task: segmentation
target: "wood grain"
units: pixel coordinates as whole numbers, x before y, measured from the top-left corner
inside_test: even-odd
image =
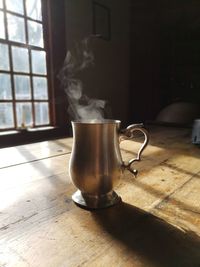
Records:
[[[0,172],[0,267],[28,267],[97,266],[170,267],[200,267],[200,261],[200,149],[192,145],[190,141],[190,131],[186,129],[150,127],[151,142],[144,153],[143,160],[136,165],[140,173],[136,179],[127,171],[116,190],[123,200],[120,204],[111,208],[95,211],[87,211],[76,206],[70,198],[75,189],[68,175],[68,166],[72,142],[71,138],[11,148],[10,152],[15,150],[33,152],[33,156],[27,157],[25,161],[18,159],[16,153],[10,153],[10,158],[6,156]],[[131,142],[126,141],[121,144],[123,157],[126,161],[134,156],[143,139],[138,138]],[[0,152],[1,156],[9,151],[2,149]]]

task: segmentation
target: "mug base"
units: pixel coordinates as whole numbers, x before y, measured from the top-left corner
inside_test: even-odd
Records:
[[[104,195],[100,195],[98,196],[94,195],[90,195],[83,193],[79,190],[77,190],[72,196],[72,200],[79,206],[86,209],[100,209],[109,207],[114,205],[120,202],[121,201],[121,197],[119,197],[115,191],[112,191]]]

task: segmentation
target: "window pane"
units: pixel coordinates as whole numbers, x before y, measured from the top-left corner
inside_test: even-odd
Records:
[[[16,103],[16,107],[17,121],[17,125],[18,127],[22,127],[22,125],[27,126],[32,126],[33,119],[32,118],[32,107],[31,103]]]
[[[40,21],[42,20],[41,11],[41,0],[26,0],[26,6],[27,12],[27,16],[32,18],[36,20],[40,20]]]
[[[34,77],[33,76],[33,80],[34,94],[34,99],[46,99],[47,101],[48,97],[47,80],[46,78]]]
[[[25,26],[24,19],[13,15],[7,14],[8,24],[8,32],[9,40],[18,42],[22,43],[26,43],[25,36]]]
[[[15,95],[16,99],[31,99],[31,93],[30,84],[30,80],[29,76],[19,75],[14,75],[15,92]]]
[[[28,53],[28,49],[24,48],[16,47],[13,46],[12,48],[12,52],[13,66],[14,71],[25,72],[29,72],[29,62]]]
[[[4,15],[2,11],[0,11],[0,38],[5,39],[5,28],[4,19]]]
[[[23,1],[24,0],[6,0],[6,6],[7,10],[15,12],[15,13],[24,14]]]
[[[46,53],[43,51],[37,51],[33,50],[31,51],[32,59],[32,69],[33,73],[38,74],[46,74]]]
[[[0,103],[0,129],[10,128],[14,127],[13,112],[13,107],[11,103]]]
[[[36,125],[40,125],[49,124],[49,110],[48,103],[35,103],[35,115]]]
[[[11,84],[10,75],[8,74],[0,74],[0,98],[1,100],[12,99]]]
[[[4,1],[0,0],[0,8],[3,8],[3,2]]]
[[[9,58],[8,49],[8,45],[2,44],[0,42],[0,69],[3,70],[8,70],[10,69]]]
[[[28,32],[29,44],[32,45],[38,46],[40,47],[44,47],[43,36],[43,31],[42,24],[36,22],[28,21]]]

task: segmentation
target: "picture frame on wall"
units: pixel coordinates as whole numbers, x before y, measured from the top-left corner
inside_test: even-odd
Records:
[[[93,1],[93,34],[98,36],[100,38],[109,41],[111,38],[111,30],[110,13],[110,9],[106,6],[99,3],[95,1]]]

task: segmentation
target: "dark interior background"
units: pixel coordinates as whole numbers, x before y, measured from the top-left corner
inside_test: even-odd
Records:
[[[139,1],[131,1],[131,43],[130,47],[131,57],[131,104],[134,100],[134,105],[130,104],[131,114],[137,114],[133,117],[138,120],[154,119],[159,110],[169,104],[180,101],[195,103],[200,104],[200,10],[200,2],[196,0],[170,0],[152,1],[143,0]]]

